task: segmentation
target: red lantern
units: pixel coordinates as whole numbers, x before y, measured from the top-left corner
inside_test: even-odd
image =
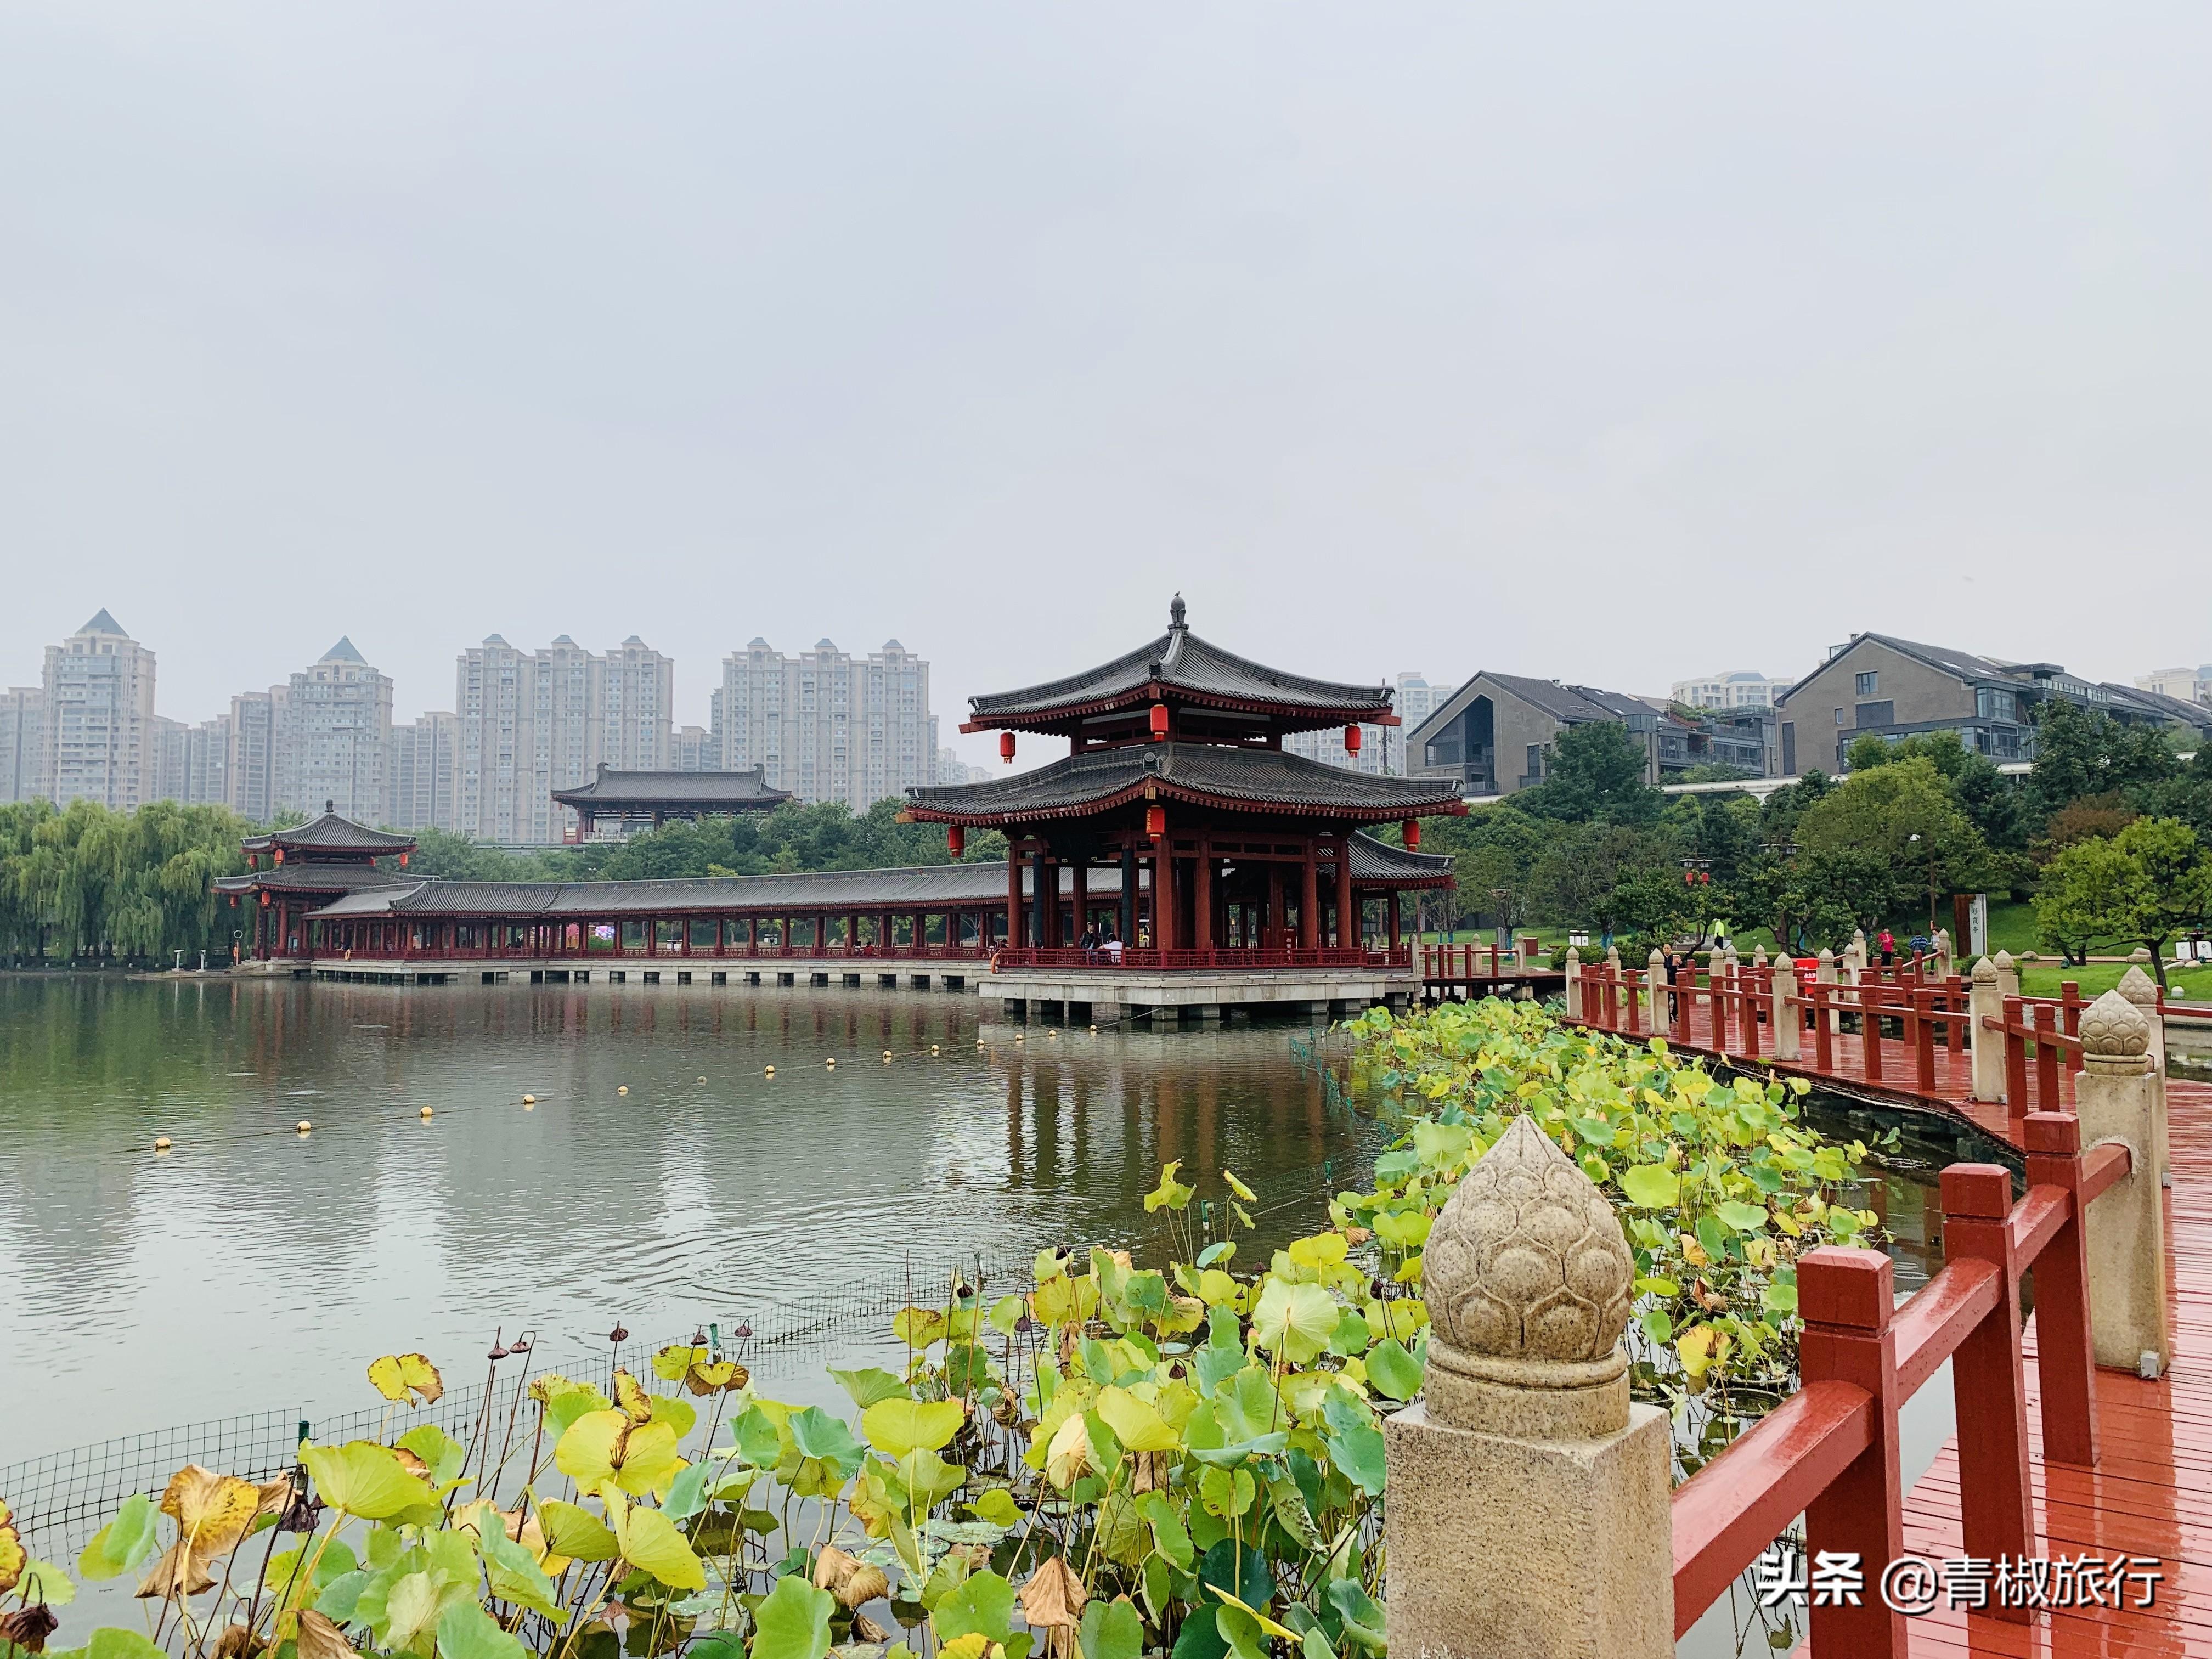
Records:
[[[258,870],[258,854],[249,852],[245,857],[250,871]]]
[[[264,890],[259,895],[258,903],[263,908],[270,906],[271,901],[270,893]]]
[[[1357,757],[1361,751],[1362,738],[1361,728],[1358,724],[1348,725],[1344,730],[1343,739],[1345,750],[1349,755]]]
[[[398,866],[403,868],[407,867],[409,860],[409,852],[403,850],[398,856]]]
[[[1164,741],[1169,735],[1170,712],[1164,704],[1156,703],[1152,706],[1150,712],[1150,732],[1154,741]]]
[[[274,865],[281,866],[284,860],[284,850],[280,847],[274,850],[273,856]]]
[[[1401,835],[1404,846],[1409,850],[1418,850],[1420,840],[1420,830],[1419,821],[1415,819],[1407,819],[1401,824]]]
[[[1016,738],[1013,731],[1002,732],[1000,742],[1000,750],[1003,763],[1011,763],[1015,757],[1016,746]]]
[[[960,859],[964,854],[964,827],[957,824],[948,827],[948,848],[950,856],[955,860]]]
[[[1166,827],[1164,808],[1158,804],[1147,806],[1145,821],[1146,830],[1147,836],[1156,841],[1164,836]]]

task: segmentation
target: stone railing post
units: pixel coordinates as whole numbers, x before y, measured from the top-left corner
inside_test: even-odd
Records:
[[[1932,943],[1936,979],[1939,981],[1948,981],[1953,973],[1954,944],[1948,930],[1939,927],[1935,933]]]
[[[1991,959],[1997,975],[1998,993],[2000,999],[2017,997],[2021,995],[2019,974],[2016,963],[2008,951],[2001,950]]]
[[[2137,947],[2130,967],[2115,988],[2143,1014],[2148,1032],[2148,1054],[2155,1082],[2155,1139],[2160,1150],[2159,1174],[2161,1185],[2171,1186],[2170,1169],[2166,1159],[2166,1038],[2164,1019],[2159,1010],[2159,988],[2144,967],[2150,958],[2148,949]]]
[[[1664,1038],[1671,1036],[1672,1030],[1668,978],[1664,953],[1655,945],[1647,957],[1645,982],[1650,991],[1651,1007],[1648,1035]]]
[[[1972,1097],[1977,1101],[1994,1103],[2007,1102],[2005,1041],[2000,1033],[1984,1029],[1984,1018],[2002,1018],[2004,1006],[1998,969],[1986,956],[1976,963],[1972,975],[1969,995],[1969,1040],[1972,1066]]]
[[[2164,1246],[2155,1076],[2148,1060],[2149,1024],[2140,1010],[2116,990],[2101,995],[2083,1015],[2081,1030],[2084,1067],[2074,1079],[2083,1152],[2115,1142],[2126,1145],[2131,1157],[2130,1172],[2089,1205],[2085,1228],[2093,1346],[2097,1364],[2154,1376],[2163,1375],[2172,1358],[2172,1340],[2166,1320],[2166,1261]]]
[[[1512,1656],[1512,1659],[1652,1659],[1674,1654],[1669,1431],[1665,1411],[1631,1401],[1621,1337],[1632,1309],[1633,1263],[1613,1209],[1576,1164],[1525,1115],[1471,1169],[1438,1217],[1425,1247],[1424,1296],[1432,1322],[1425,1398],[1385,1420],[1389,1481],[1387,1641],[1398,1656]]]
[[[1773,1059],[1794,1062],[1801,1058],[1802,1011],[1790,1000],[1798,990],[1795,963],[1785,950],[1774,958],[1771,966],[1770,1020],[1774,1037]]]
[[[1565,956],[1564,994],[1565,1018],[1578,1020],[1583,1015],[1583,988],[1581,981],[1581,958],[1578,948],[1570,945]]]
[[[1834,987],[1839,982],[1838,961],[1831,949],[1824,946],[1816,957],[1815,977],[1817,983]],[[1840,1031],[1840,1014],[1834,1011],[1837,999],[1832,996],[1829,1000],[1830,1011],[1826,1017],[1831,1036]]]

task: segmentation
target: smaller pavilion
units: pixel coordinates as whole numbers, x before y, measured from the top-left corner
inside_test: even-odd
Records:
[[[601,762],[591,783],[570,789],[552,791],[552,799],[578,814],[580,840],[599,839],[602,822],[620,825],[614,838],[661,827],[666,821],[768,811],[795,798],[791,793],[766,786],[764,766],[733,772],[615,771]]]
[[[413,885],[408,878],[376,866],[378,858],[395,858],[402,869],[416,844],[411,836],[371,829],[337,814],[333,802],[326,801],[324,813],[305,824],[246,837],[240,844],[248,866],[246,874],[218,878],[213,886],[236,908],[250,899],[254,918],[244,953],[256,960],[309,954],[308,915],[344,895],[367,889]]]

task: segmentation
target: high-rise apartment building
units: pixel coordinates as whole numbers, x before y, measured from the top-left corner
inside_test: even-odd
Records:
[[[45,758],[45,696],[41,687],[15,687],[0,693],[0,802],[26,801],[45,796],[43,769]]]
[[[46,647],[43,689],[44,723],[41,778],[44,792],[61,805],[78,799],[93,799],[114,811],[132,811],[150,797],[154,757],[150,751],[155,686],[155,654],[128,635],[104,608],[64,642]]]
[[[156,715],[151,724],[155,781],[148,799],[187,805],[222,805],[227,801],[227,772],[229,742],[229,721],[226,716],[193,724]]]
[[[670,769],[681,773],[720,770],[720,750],[713,734],[709,730],[696,726],[686,726],[678,729],[673,735]]]
[[[228,749],[225,779],[226,799],[232,810],[252,823],[269,823],[279,811],[282,761],[290,689],[289,685],[233,696],[228,720]]]
[[[312,666],[291,675],[276,748],[276,808],[313,817],[329,805],[342,816],[372,825],[381,818],[387,805],[387,757],[392,732],[392,681],[366,662],[349,638],[343,637]]]
[[[1674,683],[1669,690],[1671,702],[1686,707],[1725,710],[1772,708],[1793,682],[1770,678],[1750,671],[1736,671],[1701,678]]]
[[[2139,689],[2185,702],[2212,704],[2212,663],[2194,668],[2179,667],[2154,671],[2151,673],[2136,677],[2134,684]]]
[[[1329,764],[1376,775],[1408,776],[1405,750],[1405,736],[1431,714],[1439,692],[1417,671],[1396,675],[1392,707],[1402,723],[1396,726],[1361,724],[1361,746],[1356,756],[1345,748],[1341,727],[1289,734],[1283,738],[1284,750]]]
[[[893,640],[866,658],[854,658],[823,638],[813,650],[787,657],[758,637],[725,659],[722,685],[713,697],[713,721],[725,772],[762,767],[768,787],[787,790],[808,805],[837,800],[862,813],[878,800],[930,782],[937,761],[929,710],[928,665]]]
[[[384,824],[403,831],[432,829],[451,831],[456,829],[455,787],[460,735],[459,718],[452,713],[432,711],[393,728],[387,763],[390,785]]]
[[[550,799],[553,789],[581,787],[602,762],[617,769],[665,769],[671,766],[674,664],[634,636],[601,658],[562,635],[544,649],[526,653],[495,635],[457,659],[456,701],[459,737],[454,792],[456,830],[479,839],[509,843],[550,844],[562,841],[572,816]]]

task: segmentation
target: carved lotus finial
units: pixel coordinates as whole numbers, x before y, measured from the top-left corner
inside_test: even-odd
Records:
[[[2082,1015],[2080,1034],[2086,1055],[2109,1058],[2139,1057],[2148,1053],[2150,1037],[2149,1023],[2140,1009],[2116,989],[2100,995]]]
[[[2155,982],[2140,966],[2131,964],[2115,987],[2119,994],[2138,1007],[2154,1009],[2159,994]]]
[[[1630,1316],[1633,1264],[1619,1220],[1595,1184],[1529,1117],[1522,1115],[1463,1178],[1435,1223],[1424,1255],[1425,1298],[1435,1328],[1446,1343],[1467,1354],[1573,1364],[1601,1360],[1613,1354]]]
[[[1978,960],[1972,971],[1972,979],[1977,983],[1994,985],[1997,981],[1999,976],[1997,965],[1986,956]]]

